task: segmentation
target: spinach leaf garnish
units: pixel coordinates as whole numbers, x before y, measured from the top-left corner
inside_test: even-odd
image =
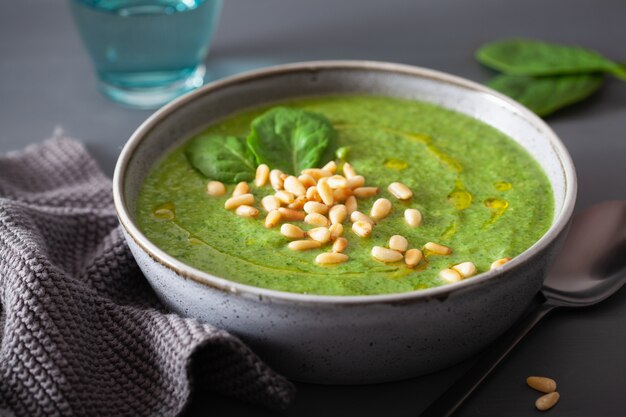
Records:
[[[609,72],[621,77],[626,77],[626,73],[620,65],[606,58],[594,51],[579,47],[561,45],[533,40],[517,39],[511,39],[487,44],[478,49],[476,56],[479,62],[506,74],[515,75],[540,76],[572,74],[587,74],[597,72]]]
[[[256,167],[253,155],[251,155],[247,147],[245,139],[233,136],[205,134],[196,137],[186,146],[185,153],[191,165],[207,177],[213,179],[229,183],[252,180],[255,177]]]
[[[336,133],[328,119],[320,114],[299,109],[284,107],[275,107],[253,120],[247,142],[249,148],[256,158],[258,164],[264,163],[275,169],[279,169],[286,173],[293,174],[299,174],[301,170],[318,166],[322,157],[334,138]]]
[[[488,83],[489,86],[511,97],[531,109],[540,116],[548,115],[558,109],[587,98],[603,84],[603,75],[589,74],[542,77],[537,77],[506,75],[498,75]]]
[[[608,73],[626,81],[626,68],[594,51],[576,46],[570,46],[525,39],[510,39],[486,44],[477,50],[476,55],[477,60],[485,65],[503,73],[489,82],[489,86],[517,100],[541,116],[546,116],[561,108],[583,100],[600,88],[604,80],[602,73]]]

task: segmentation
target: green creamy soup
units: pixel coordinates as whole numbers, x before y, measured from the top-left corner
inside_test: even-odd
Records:
[[[367,186],[381,187],[376,197],[358,200],[358,210],[369,215],[373,201],[384,196],[394,204],[390,215],[376,224],[370,237],[363,239],[352,232],[349,219],[344,222],[344,236],[349,243],[345,253],[350,260],[336,265],[318,265],[314,260],[318,254],[330,251],[330,243],[318,249],[299,252],[287,248],[288,241],[280,232],[280,227],[268,229],[263,224],[265,212],[260,205],[261,197],[275,193],[269,184],[260,188],[249,183],[261,215],[255,219],[240,217],[223,208],[235,185],[226,183],[227,193],[219,198],[206,193],[207,179],[190,165],[184,153],[184,146],[174,149],[151,170],[139,195],[137,217],[140,228],[155,245],[187,264],[217,276],[249,285],[288,292],[327,295],[366,295],[407,292],[446,284],[438,275],[441,270],[466,261],[474,262],[479,272],[489,271],[491,263],[498,259],[517,256],[539,239],[549,229],[553,216],[553,196],[547,177],[533,158],[520,146],[501,132],[475,119],[431,104],[392,98],[365,96],[328,96],[287,102],[282,105],[324,114],[337,132],[337,147],[349,147],[347,159],[357,172],[365,177]],[[424,258],[416,268],[409,268],[403,262],[383,263],[372,258],[372,246],[388,247],[389,237],[397,234],[407,237],[410,248],[421,248],[430,241],[449,246],[454,251],[447,257],[424,250]],[[205,133],[224,134],[244,137],[249,133],[251,121],[270,107],[264,107],[232,116],[208,128]],[[407,201],[397,200],[387,189],[389,183],[400,181],[412,189],[413,197]],[[410,228],[404,220],[405,208],[416,208],[424,215],[420,227]],[[313,227],[301,222],[291,222],[306,230]]]

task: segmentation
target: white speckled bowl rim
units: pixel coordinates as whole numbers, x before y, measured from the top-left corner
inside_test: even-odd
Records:
[[[121,224],[130,236],[152,259],[177,273],[181,279],[192,279],[207,286],[244,297],[276,302],[313,305],[318,304],[347,305],[372,304],[398,304],[422,301],[435,298],[443,300],[455,292],[478,286],[502,276],[504,271],[511,271],[528,262],[551,243],[568,224],[573,213],[577,191],[575,168],[567,149],[550,127],[539,117],[517,102],[489,88],[474,82],[442,72],[408,65],[373,61],[332,60],[285,64],[248,72],[210,83],[171,102],[154,113],[134,132],[123,148],[117,162],[113,179],[113,194],[115,207]],[[499,101],[501,105],[529,122],[546,138],[557,155],[565,178],[565,194],[561,210],[553,219],[551,227],[535,244],[497,270],[485,272],[466,280],[437,287],[408,292],[376,295],[336,296],[292,293],[247,285],[215,276],[190,266],[168,254],[151,242],[139,229],[128,210],[124,196],[125,172],[136,149],[147,133],[157,125],[159,121],[198,97],[229,86],[259,78],[304,70],[313,71],[327,69],[353,69],[399,73],[433,80],[438,82],[451,84],[487,95],[490,99]]]

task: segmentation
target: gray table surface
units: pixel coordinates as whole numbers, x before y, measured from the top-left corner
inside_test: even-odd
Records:
[[[481,43],[509,36],[524,36],[591,47],[612,58],[626,60],[626,2],[622,0],[418,0],[367,0],[265,1],[226,0],[220,26],[207,63],[211,77],[217,78],[249,69],[285,62],[322,59],[373,59],[418,65],[445,71],[484,83],[492,74],[473,60],[473,52]],[[73,26],[66,1],[20,0],[0,8],[0,152],[21,148],[50,136],[56,127],[62,127],[68,134],[85,142],[106,173],[110,175],[121,146],[150,112],[124,109],[106,100],[96,92],[94,74]],[[601,305],[583,310],[558,312],[541,323],[463,406],[457,416],[525,416],[537,414],[533,406],[537,394],[525,386],[525,376],[542,373],[558,379],[562,400],[549,414],[555,416],[626,416],[626,288]],[[588,101],[547,119],[571,152],[579,177],[578,211],[600,201],[612,199],[626,200],[626,83],[610,78],[601,91]],[[407,381],[369,386],[335,387],[298,384],[299,394],[294,404],[283,415],[415,416],[470,365],[471,360],[438,373]],[[195,398],[187,414],[191,416],[214,415],[273,415],[268,411],[219,397]]]

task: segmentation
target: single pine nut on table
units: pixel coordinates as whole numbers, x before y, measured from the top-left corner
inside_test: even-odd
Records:
[[[330,177],[328,177],[327,182],[330,187],[334,189],[344,188],[347,186],[347,182],[346,178],[340,175],[334,175]]]
[[[545,411],[550,409],[556,405],[560,398],[560,394],[556,391],[544,395],[538,398],[535,403],[536,408],[541,411]]]
[[[317,187],[317,191],[324,204],[328,206],[332,206],[334,202],[333,190],[330,187],[327,182],[327,178],[321,178],[318,182]]]
[[[224,207],[228,210],[233,210],[242,205],[250,205],[254,204],[254,196],[248,193],[234,197],[229,198],[225,203]]]
[[[277,191],[282,189],[283,187],[283,179],[282,175],[283,175],[282,171],[278,170],[279,169],[275,169],[270,171],[269,177],[271,186]]]
[[[387,217],[391,211],[392,207],[391,203],[388,199],[384,198],[378,198],[374,203],[371,209],[371,217],[376,220],[381,220]]]
[[[322,170],[329,172],[331,175],[335,173],[337,169],[337,165],[336,165],[335,161],[329,161],[327,164],[322,167]]]
[[[421,260],[423,257],[422,251],[418,249],[412,248],[414,249],[409,249],[405,254],[405,263],[406,263],[408,267],[412,268],[418,265]]]
[[[361,237],[365,238],[370,236],[372,232],[372,224],[368,222],[361,221],[357,221],[352,224],[352,229],[355,234]]]
[[[280,230],[281,234],[288,238],[293,239],[303,239],[306,235],[306,234],[300,227],[290,224],[286,223],[281,226]]]
[[[307,214],[302,211],[295,210],[289,208],[281,207],[277,210],[281,213],[282,218],[287,221],[300,221],[304,220],[304,219],[306,215]]]
[[[325,204],[314,201],[309,201],[304,204],[303,208],[305,212],[309,214],[314,213],[318,213],[324,215],[328,212],[328,208]]]
[[[550,393],[556,391],[557,387],[556,381],[550,378],[537,376],[529,376],[526,381],[528,386],[538,391],[545,393]]]
[[[327,264],[335,264],[342,263],[348,260],[349,258],[348,256],[342,253],[334,252],[324,253],[320,254],[315,258],[315,262],[322,265]]]
[[[247,182],[243,181],[238,183],[233,191],[232,195],[233,197],[249,193],[250,190]]]
[[[298,178],[298,179],[302,185],[308,189],[309,188],[316,185],[317,182],[311,175],[307,174],[301,174]]]
[[[350,163],[346,162],[345,162],[342,169],[344,176],[349,180],[357,175],[356,172]]]
[[[351,214],[352,213],[358,209],[358,205],[356,197],[354,195],[349,197],[348,197],[344,203],[346,208],[347,214]]]
[[[292,193],[285,190],[279,190],[274,194],[275,198],[279,200],[282,204],[289,204],[293,203],[295,199],[295,195]]]
[[[226,193],[226,189],[223,183],[219,181],[209,181],[207,184],[207,193],[212,196],[221,196],[225,194]]]
[[[306,197],[304,196],[298,196],[293,202],[287,205],[288,208],[296,210],[302,210],[307,201]]]
[[[444,256],[448,255],[452,253],[452,249],[444,245],[439,244],[432,242],[427,242],[424,246],[424,248],[433,253],[439,255],[444,255]]]
[[[404,213],[405,221],[410,227],[417,227],[421,224],[422,220],[422,215],[420,211],[416,209],[406,209]]]
[[[361,221],[369,223],[374,226],[374,221],[368,216],[358,211],[353,211],[350,216],[350,220],[353,222]]]
[[[339,188],[333,190],[333,194],[334,202],[337,203],[344,203],[347,199],[349,197],[353,195],[352,191],[350,189],[346,188]]]
[[[276,226],[280,223],[282,217],[279,211],[277,210],[273,210],[269,211],[266,217],[264,222],[264,226],[267,228],[272,228]]]
[[[322,226],[326,227],[330,226],[330,221],[324,215],[317,213],[311,213],[306,215],[304,219],[305,223],[315,226]]]
[[[400,235],[395,235],[390,237],[389,244],[389,248],[400,252],[405,252],[408,248],[408,244],[409,246],[408,240],[404,237]]]
[[[287,245],[290,250],[299,251],[304,251],[314,249],[321,247],[322,244],[320,242],[313,240],[296,240],[291,242]]]
[[[353,193],[355,197],[360,198],[369,198],[374,196],[378,194],[380,190],[378,187],[358,187],[353,190]]]
[[[374,246],[371,252],[372,256],[377,260],[383,262],[396,262],[402,260],[404,256],[400,252],[390,249],[379,246]]]
[[[241,205],[236,208],[235,212],[238,216],[242,217],[251,218],[256,218],[259,214],[259,210],[254,207],[247,205]]]
[[[270,170],[267,164],[262,164],[257,167],[256,171],[255,180],[255,184],[257,187],[261,187],[267,184],[269,177]]]
[[[365,185],[365,179],[363,176],[359,175],[355,175],[347,180],[347,188],[351,189],[355,190],[354,189],[362,187]]]
[[[392,182],[388,187],[388,191],[395,197],[400,200],[407,200],[411,198],[413,194],[410,188],[403,184],[399,182]]]

